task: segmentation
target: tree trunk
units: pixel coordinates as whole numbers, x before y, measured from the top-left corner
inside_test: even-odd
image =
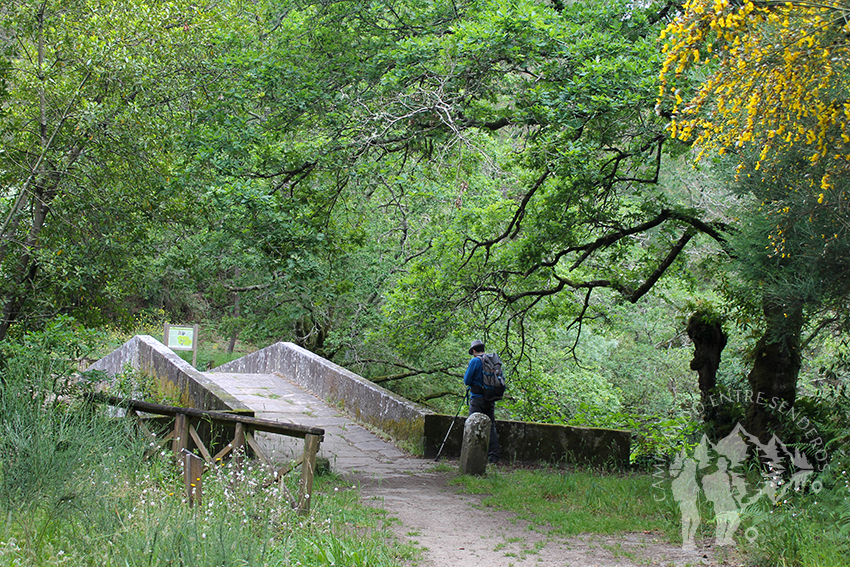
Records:
[[[238,328],[234,328],[232,332],[228,343],[227,350],[226,349],[227,354],[232,354],[235,349],[235,345],[237,341],[240,330]]]
[[[235,324],[230,337],[227,348],[227,354],[233,353],[240,330],[239,328],[240,324],[241,311],[240,306],[240,296],[239,292],[234,292],[234,318]],[[236,267],[234,273],[234,280],[238,280],[241,272],[240,268]]]
[[[300,346],[316,354],[322,355],[326,333],[325,328],[310,315],[305,315],[295,322],[295,343]]]
[[[727,343],[727,336],[722,329],[720,322],[709,316],[704,312],[695,312],[689,319],[687,329],[688,335],[694,345],[694,356],[690,364],[690,368],[698,373],[698,377],[702,406],[702,418],[710,431],[716,431],[722,424],[718,424],[718,413],[716,405],[709,399],[715,392],[717,372],[721,361],[721,354]]]
[[[747,431],[764,442],[768,440],[778,427],[778,416],[770,413],[769,407],[780,407],[786,410],[794,405],[796,398],[797,380],[801,366],[800,339],[803,323],[803,314],[802,303],[795,301],[782,302],[774,299],[765,298],[763,305],[766,326],[764,334],[757,344],[754,353],[754,363],[748,378],[752,392],[747,414]]]
[[[1,261],[7,253],[6,247],[13,238],[13,234],[5,234],[10,220],[14,228],[18,227],[18,210],[23,204],[31,182],[34,184],[30,201],[32,221],[14,269],[11,273],[4,274],[10,285],[2,296],[2,310],[0,314],[0,341],[5,340],[12,325],[18,318],[26,302],[34,293],[34,282],[39,267],[37,258],[38,242],[49,213],[50,204],[59,185],[61,175],[56,167],[47,163],[47,171],[44,170],[47,153],[53,142],[54,137],[68,114],[67,109],[59,121],[57,129],[52,136],[48,135],[48,106],[45,88],[46,80],[44,75],[45,63],[44,31],[45,25],[45,4],[41,4],[36,17],[38,31],[37,62],[38,74],[37,78],[40,82],[38,120],[40,143],[40,152],[38,158],[28,173],[27,179],[20,191],[19,198],[11,209],[0,238],[4,238]],[[67,166],[70,167],[80,155],[82,149],[75,147],[68,154]]]
[[[3,305],[0,315],[0,341],[5,340],[11,326],[17,319],[27,299],[32,296],[35,278],[38,268],[38,264],[35,253],[39,237],[44,226],[49,210],[48,202],[52,198],[41,187],[37,187],[32,198],[32,223],[18,259],[15,271],[9,275],[10,285],[2,299]]]

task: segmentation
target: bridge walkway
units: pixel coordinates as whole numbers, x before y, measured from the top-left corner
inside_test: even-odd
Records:
[[[427,471],[434,464],[428,460],[411,456],[355,421],[352,417],[333,407],[308,391],[277,374],[249,374],[210,371],[202,374],[255,412],[256,417],[309,426],[321,427],[325,430],[324,440],[320,446],[319,456],[329,459],[332,471],[342,474],[358,473],[377,478],[382,478]],[[259,433],[255,436],[271,460],[287,461],[302,453],[304,443],[299,439]]]

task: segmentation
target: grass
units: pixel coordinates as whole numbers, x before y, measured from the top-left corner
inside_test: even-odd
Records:
[[[588,470],[565,470],[549,467],[532,470],[520,468],[499,467],[488,471],[487,476],[457,476],[452,482],[466,492],[482,496],[482,505],[507,510],[530,523],[534,528],[554,535],[571,536],[582,534],[608,535],[626,532],[655,532],[674,545],[681,545],[681,515],[667,488],[662,488],[651,473],[616,473]],[[737,533],[738,552],[744,554],[749,565],[761,567],[847,567],[850,548],[850,465],[837,463],[821,476],[824,488],[818,492],[795,494],[779,505],[763,507],[743,514],[741,526]],[[697,540],[710,542],[715,534],[710,504],[701,501],[703,521]],[[446,471],[449,466],[442,463],[441,469]]]
[[[415,553],[412,547],[401,545],[380,528],[386,519],[381,511],[361,506],[357,489],[332,476],[320,477],[316,482],[312,514],[306,519],[296,514],[274,490],[258,491],[254,471],[250,471],[233,486],[230,469],[205,475],[205,497],[202,507],[190,508],[181,497],[179,471],[151,470],[158,467],[173,468],[164,463],[145,465],[135,479],[127,479],[92,494],[93,502],[59,519],[45,508],[21,514],[8,509],[2,510],[6,520],[0,532],[0,565],[187,565],[198,566],[215,565],[394,566],[413,559]]]
[[[654,478],[649,474],[616,474],[587,470],[561,470],[553,468],[527,469],[497,468],[486,476],[460,476],[453,481],[469,493],[483,495],[482,504],[510,511],[539,527],[545,526],[550,533],[567,536],[585,533],[612,534],[632,531],[636,532],[655,531],[663,533],[668,539],[675,541],[678,530],[678,518],[668,499],[658,502],[658,489],[653,487]]]
[[[796,493],[774,506],[765,506],[747,513],[742,520],[742,529],[748,530],[752,541],[741,541],[754,565],[768,567],[847,567],[850,554],[850,478],[846,456],[840,455],[833,462],[818,478],[821,483],[817,491],[812,490]]]

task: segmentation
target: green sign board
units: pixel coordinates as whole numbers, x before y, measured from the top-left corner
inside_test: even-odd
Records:
[[[172,350],[176,351],[178,350],[193,351],[193,367],[196,363],[198,334],[198,325],[187,326],[185,325],[171,325],[166,323],[164,331],[166,346]]]
[[[193,350],[194,346],[195,332],[195,327],[168,326],[167,337],[167,346],[173,350]]]

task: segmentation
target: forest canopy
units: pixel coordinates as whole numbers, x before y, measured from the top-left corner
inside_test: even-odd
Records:
[[[0,219],[0,340],[12,340],[70,316],[78,327],[132,329],[140,318],[202,323],[229,340],[261,345],[288,339],[437,410],[455,409],[470,340],[480,338],[510,364],[511,392],[500,409],[506,417],[564,423],[622,426],[659,415],[678,426],[699,417],[729,424],[744,418],[755,433],[766,433],[774,419],[755,403],[721,415],[699,415],[700,401],[720,390],[744,389],[795,404],[800,393],[816,395],[845,384],[848,278],[847,173],[847,6],[841,2],[589,2],[464,0],[343,2],[321,1],[192,2],[12,0],[0,8]]]

